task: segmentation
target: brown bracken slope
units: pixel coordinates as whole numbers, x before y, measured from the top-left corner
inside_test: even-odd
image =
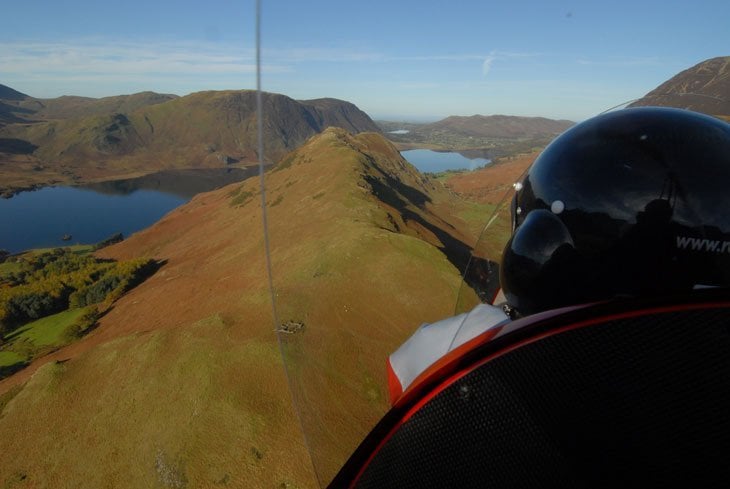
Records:
[[[448,179],[445,185],[453,191],[474,201],[493,205],[499,203],[515,182],[518,182],[540,152],[528,153],[497,159],[494,164],[482,169],[466,173],[456,174]]]
[[[641,106],[654,105],[684,108],[716,116],[721,116],[727,120],[730,115],[730,55],[706,60],[679,73],[660,85],[638,101],[634,102],[631,106]]]

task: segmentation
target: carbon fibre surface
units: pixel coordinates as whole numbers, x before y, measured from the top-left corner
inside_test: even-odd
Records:
[[[610,321],[559,333],[523,346],[486,363],[448,386],[403,423],[377,452],[360,477],[357,487],[397,487],[401,488],[452,487],[726,487],[730,476],[730,361],[730,312],[727,308],[662,313]]]

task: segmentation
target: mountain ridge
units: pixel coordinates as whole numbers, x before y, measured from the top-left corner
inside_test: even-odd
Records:
[[[0,109],[0,113],[11,112],[22,114],[17,122],[32,123],[50,120],[79,118],[118,112],[127,113],[141,107],[167,101],[176,98],[176,95],[158,93],[147,91],[130,94],[97,98],[67,95],[46,99],[33,97],[17,91],[5,85],[0,85],[0,103],[5,109]]]
[[[434,123],[427,124],[427,128],[434,130],[449,129],[466,136],[500,138],[529,137],[536,137],[553,136],[562,132],[574,124],[572,121],[550,119],[542,117],[528,117],[503,115],[499,114],[487,116],[476,114],[471,116],[450,116]]]
[[[316,487],[306,460],[308,456],[292,408],[273,330],[266,274],[257,179],[250,179],[212,192],[200,194],[147,229],[97,253],[100,257],[149,256],[165,262],[159,272],[122,297],[91,334],[0,383],[0,393],[15,392],[0,415],[0,436],[9,453],[24,453],[22,464],[14,457],[0,459],[1,474],[22,473],[37,486],[49,486],[54,479],[73,485],[156,486],[162,482],[166,467],[192,487],[209,486],[224,479],[240,487]],[[466,256],[475,239],[459,217],[465,203],[405,162],[395,147],[377,132],[352,135],[342,129],[328,128],[285,156],[266,177],[271,258],[280,320],[295,320],[307,326],[298,338],[316,346],[319,358],[309,363],[319,375],[307,375],[303,383],[335,380],[315,400],[324,416],[306,419],[344,434],[345,445],[321,438],[327,473],[334,471],[364,435],[362,421],[372,424],[388,409],[383,359],[423,321],[434,321],[451,313],[461,277],[454,262]],[[358,423],[343,421],[334,410],[343,404]],[[138,468],[119,472],[120,460]],[[60,439],[68,450],[55,449]]]
[[[198,91],[184,97],[174,97],[146,92],[129,96],[84,100],[73,108],[79,99],[73,97],[56,99],[54,103],[29,109],[30,104],[44,104],[38,99],[28,99],[25,107],[16,107],[6,112],[7,123],[0,131],[0,175],[6,188],[58,182],[89,182],[135,176],[159,170],[180,168],[215,168],[233,165],[244,166],[258,162],[256,131],[256,92],[251,90]],[[341,126],[352,132],[380,131],[370,118],[353,104],[335,99],[319,99],[300,102],[280,94],[263,93],[264,115],[264,156],[268,162],[274,162],[313,135],[330,126]],[[72,118],[73,110],[85,114],[91,111],[95,114]],[[50,114],[57,117],[43,119]]]
[[[31,97],[14,89],[6,85],[0,84],[0,100],[4,99],[5,100],[23,100]]]
[[[682,108],[717,116],[723,116],[730,119],[730,55],[708,59],[682,71],[663,83],[640,99],[629,105],[632,107],[637,106],[658,105]]]
[[[37,99],[43,104],[43,108],[39,110],[39,115],[47,119],[70,119],[112,113],[128,113],[140,108],[180,98],[176,95],[159,93],[148,91],[144,91],[132,94],[97,98],[92,98],[67,95],[52,99]]]

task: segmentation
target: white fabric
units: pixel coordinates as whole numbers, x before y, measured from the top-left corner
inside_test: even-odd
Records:
[[[401,345],[399,349],[390,355],[390,363],[393,371],[400,381],[403,391],[425,370],[445,354],[472,339],[480,334],[509,320],[501,308],[485,304],[480,304],[471,311],[433,323],[425,323],[420,326],[409,339]]]

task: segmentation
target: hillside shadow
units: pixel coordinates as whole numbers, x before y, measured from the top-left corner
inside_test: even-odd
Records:
[[[430,197],[416,189],[385,175],[386,183],[375,177],[369,175],[364,177],[372,189],[373,195],[382,202],[396,209],[401,216],[404,222],[413,221],[429,231],[443,244],[438,248],[463,276],[466,271],[472,255],[472,248],[443,229],[427,220],[422,216],[409,208],[409,204],[414,205],[423,210],[426,202],[431,202]],[[481,283],[482,276],[472,267],[464,278],[467,284],[475,290],[485,288]]]
[[[29,362],[21,361],[10,365],[0,366],[0,380],[10,376],[19,371],[23,369],[30,364]]]
[[[0,84],[0,99],[9,100],[21,101],[26,99],[30,97],[5,85]]]
[[[12,138],[0,138],[0,152],[12,154],[20,154],[24,155],[31,154],[38,148],[38,146],[24,140]]]
[[[5,335],[4,338],[7,341],[12,341],[14,340],[20,335],[27,331],[28,331],[29,328],[27,324],[23,324],[14,329],[10,332]]]
[[[432,199],[426,194],[414,188],[391,176],[378,165],[372,157],[365,155],[368,158],[370,166],[380,173],[385,180],[386,184],[384,187],[379,189],[383,197],[378,196],[382,201],[395,207],[399,205],[398,201],[403,202],[397,194],[399,194],[406,198],[408,201],[420,209],[425,209],[425,204],[432,202]],[[366,176],[366,180],[372,184],[372,183]],[[376,180],[378,180],[374,177],[368,177]],[[393,201],[392,205],[389,201]]]
[[[4,103],[5,102],[0,101],[0,123],[7,124],[37,122],[37,121],[26,119],[18,115],[21,114],[29,116],[35,114],[35,111],[30,109]]]

